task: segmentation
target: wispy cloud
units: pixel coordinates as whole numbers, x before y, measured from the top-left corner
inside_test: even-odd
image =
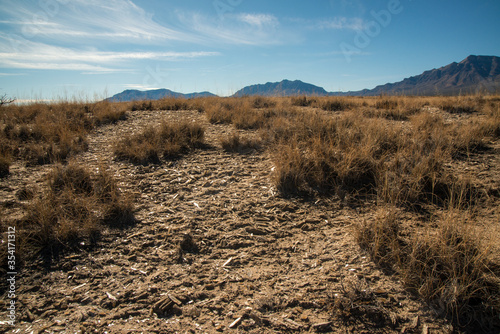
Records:
[[[24,76],[27,74],[25,73],[0,73],[0,77],[16,76]]]
[[[227,14],[222,22],[218,17],[213,17],[196,13],[189,13],[177,11],[180,22],[186,27],[190,27],[195,34],[202,36],[206,41],[215,42],[220,44],[243,45],[253,45],[257,46],[262,45],[280,45],[294,40],[294,36],[290,32],[280,28],[280,23],[278,18],[270,14],[241,13],[237,14]]]
[[[167,50],[173,48],[172,43],[197,44],[202,39],[186,30],[164,26],[156,22],[151,15],[130,0],[109,0],[105,2],[97,0],[89,0],[55,1],[49,2],[5,0],[0,9],[0,15],[5,17],[0,23],[6,25],[7,29],[0,33],[0,68],[63,70],[82,71],[87,74],[129,71],[135,61],[147,60],[166,61],[175,61],[220,55],[216,52],[196,51],[180,52]],[[152,46],[155,51],[148,51]]]
[[[33,69],[70,70],[97,72],[113,72],[126,70],[128,62],[138,60],[177,61],[182,60],[221,55],[217,52],[207,52],[203,51],[193,52],[130,52],[100,51],[92,49],[86,50],[55,46],[19,38],[14,44],[12,41],[12,36],[7,37],[5,34],[0,34],[0,47],[6,52],[0,52],[0,67],[6,68]]]
[[[278,20],[274,15],[266,14],[251,14],[247,13],[245,14],[241,14],[236,16],[238,20],[259,28],[268,27],[275,27],[279,25],[279,21]]]
[[[314,28],[322,30],[354,30],[358,31],[364,29],[366,25],[362,18],[357,18],[335,17],[335,18],[320,21],[314,25]]]
[[[2,21],[6,23],[18,22],[17,26],[25,37],[33,36],[56,39],[73,37],[97,39],[101,38],[106,39],[125,40],[138,43],[172,40],[179,41],[197,41],[197,37],[188,33],[159,24],[153,20],[153,16],[129,0],[109,0],[105,1],[91,0],[52,1],[49,8],[44,10],[37,2],[31,4],[12,0],[5,0],[0,11],[10,18]],[[85,41],[79,40],[80,43]]]

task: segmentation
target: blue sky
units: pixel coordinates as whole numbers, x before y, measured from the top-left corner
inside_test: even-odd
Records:
[[[69,98],[89,99],[106,97],[127,89],[147,89],[166,88],[181,92],[210,91],[219,95],[229,95],[246,85],[296,79],[322,86],[329,91],[359,90],[390,82],[395,82],[430,69],[461,61],[470,54],[500,56],[500,0],[319,0],[314,1],[276,0],[185,0],[181,1],[159,0],[32,0],[2,0],[0,8],[0,91],[21,100]]]

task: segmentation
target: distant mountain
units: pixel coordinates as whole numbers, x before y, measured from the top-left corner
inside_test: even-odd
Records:
[[[106,99],[106,101],[117,102],[137,101],[142,100],[156,100],[168,97],[181,98],[188,98],[204,97],[217,96],[209,92],[205,92],[185,94],[174,92],[170,90],[166,89],[159,89],[155,90],[142,91],[136,90],[126,90],[111,97]]]
[[[436,69],[426,71],[419,75],[407,78],[399,82],[382,85],[375,87],[374,89],[343,93],[335,93],[335,95],[347,95],[364,96],[385,94],[392,95],[454,95],[481,92],[500,92],[500,57],[492,56],[479,56],[471,55],[459,63],[454,62],[446,66]]]
[[[273,83],[269,82],[265,84],[260,84],[248,86],[236,92],[233,96],[237,97],[258,95],[261,96],[283,96],[304,95],[309,95],[322,96],[330,94],[326,90],[321,87],[316,86],[311,84],[305,83],[299,80],[292,81],[286,80],[281,81]]]
[[[471,55],[459,63],[454,62],[441,68],[426,71],[419,75],[410,77],[398,82],[378,86],[372,89],[366,89],[358,91],[340,92],[328,92],[323,88],[297,80],[293,81],[285,80],[278,82],[247,86],[236,92],[233,96],[237,97],[246,96],[290,96],[297,95],[320,96],[374,96],[383,94],[392,95],[454,95],[481,92],[500,93],[500,57],[492,56],[479,56]],[[211,93],[206,92],[187,94],[178,93],[167,89],[145,91],[127,90],[105,100],[114,101],[154,100],[166,97],[187,98],[217,96]]]
[[[375,96],[383,94],[394,95],[454,95],[481,92],[495,93],[500,91],[500,57],[492,56],[477,56],[471,55],[459,63],[453,63],[440,68],[427,71],[419,75],[407,78],[402,81],[378,86],[373,89],[365,89],[360,91],[338,92],[328,92],[321,87],[315,86],[298,80],[294,81],[284,80],[280,82],[248,86],[236,92],[233,96],[257,95],[268,96],[310,95],[321,96],[329,95],[334,96]]]

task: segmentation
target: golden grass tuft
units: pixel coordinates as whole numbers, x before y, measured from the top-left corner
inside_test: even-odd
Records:
[[[114,151],[117,158],[121,160],[127,160],[131,162],[140,164],[155,163],[159,162],[161,157],[168,159],[177,157],[193,149],[201,147],[204,143],[204,129],[199,125],[194,123],[186,122],[171,123],[164,121],[159,127],[148,127],[139,133],[126,136],[121,139],[114,144]]]
[[[58,103],[35,103],[27,105],[13,105],[3,106],[0,110],[0,134],[1,152],[3,156],[9,156],[16,160],[24,160],[29,164],[44,164],[67,161],[71,156],[87,150],[88,146],[86,136],[94,127],[126,119],[126,105],[122,103],[98,102],[93,103],[79,102],[60,102]]]
[[[17,253],[22,255],[24,260],[32,260],[41,255],[45,260],[50,261],[63,251],[73,251],[96,243],[105,227],[124,228],[135,223],[134,210],[131,198],[120,191],[111,173],[101,166],[95,175],[85,168],[71,163],[66,166],[58,165],[47,176],[47,189],[42,195],[35,198],[25,208],[26,214],[24,218],[17,222],[16,230],[21,247]]]
[[[224,151],[229,152],[243,153],[247,153],[261,148],[262,144],[260,140],[254,138],[250,138],[247,136],[241,136],[238,132],[234,132],[225,136],[220,136],[219,140]]]
[[[499,325],[498,315],[500,311],[500,272],[498,267],[491,262],[488,246],[482,244],[481,240],[464,221],[463,214],[450,210],[437,222],[437,228],[429,224],[422,233],[411,233],[411,228],[405,227],[394,209],[381,209],[377,219],[359,224],[356,229],[356,237],[361,247],[367,251],[375,262],[396,272],[401,278],[407,288],[430,303],[442,314],[450,318],[461,327],[480,326],[482,330],[487,331]]]

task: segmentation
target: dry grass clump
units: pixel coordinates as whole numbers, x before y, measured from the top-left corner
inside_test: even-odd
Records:
[[[383,96],[375,98],[366,98],[364,102],[364,106],[362,109],[363,114],[367,117],[372,118],[383,118],[395,121],[407,121],[412,116],[421,112],[426,105],[428,105],[428,101],[418,97],[390,97]]]
[[[498,317],[500,313],[500,270],[492,264],[488,248],[482,245],[481,241],[464,222],[459,213],[451,211],[437,222],[437,227],[428,226],[423,233],[416,233],[404,228],[395,210],[384,210],[377,219],[359,224],[356,230],[356,237],[361,247],[369,252],[374,261],[397,272],[403,282],[411,291],[430,303],[442,314],[450,318],[460,326],[477,326],[487,333],[500,324]]]
[[[448,122],[441,114],[423,110],[408,117],[407,122],[395,122],[384,117],[370,118],[363,113],[352,111],[329,117],[313,111],[303,111],[292,113],[277,113],[265,124],[263,138],[271,145],[279,145],[274,156],[275,168],[275,184],[284,195],[306,191],[317,191],[330,193],[349,192],[361,195],[376,195],[380,201],[402,205],[420,205],[420,203],[432,203],[444,205],[458,198],[464,203],[472,204],[480,198],[480,192],[465,178],[460,178],[450,173],[446,166],[454,159],[459,159],[485,147],[488,139],[494,134],[498,123],[491,117],[485,117],[481,120]],[[405,103],[399,103],[394,108],[398,108]]]
[[[454,114],[473,113],[481,111],[485,103],[485,99],[480,96],[460,96],[458,97],[450,97],[441,99],[439,106],[442,110]]]
[[[106,102],[87,103],[79,102],[61,102],[52,104],[38,103],[26,105],[15,105],[3,106],[0,110],[0,139],[2,156],[25,160],[30,164],[42,164],[66,161],[70,156],[86,150],[88,146],[86,136],[95,126],[117,121],[125,118],[125,105]]]
[[[242,110],[241,103],[241,99],[239,103],[234,99],[223,99],[225,100],[215,102],[205,107],[205,113],[207,118],[210,123],[215,124],[231,124],[234,116],[238,112],[246,112],[249,108]]]
[[[278,98],[273,98],[257,96],[258,97],[226,98],[215,98],[199,99],[193,102],[193,109],[201,110],[196,106],[202,104],[204,111],[209,122],[213,124],[232,124],[238,129],[258,129],[266,126],[271,118],[282,111],[288,103],[288,99]]]
[[[381,96],[375,103],[375,108],[378,109],[397,109],[397,108],[399,104],[399,99],[396,97],[385,97]]]
[[[221,100],[215,103],[211,103],[205,107],[206,116],[210,123],[215,124],[233,124],[236,129],[258,129],[264,126],[270,116],[271,112],[269,108],[276,105],[276,102],[270,99],[261,97],[257,97],[253,99],[245,98],[233,99],[235,98],[230,98]]]
[[[329,98],[325,100],[320,102],[320,106],[323,110],[328,111],[342,111],[350,109],[353,106],[351,102],[346,98],[341,97],[337,97],[335,98]]]
[[[326,192],[350,189],[354,191],[367,190],[375,185],[376,177],[377,160],[375,159],[376,151],[385,142],[383,138],[376,138],[384,133],[378,131],[364,131],[368,125],[354,113],[348,113],[333,119],[315,114],[310,114],[292,120],[291,132],[277,132],[274,138],[279,144],[275,158],[275,181],[277,186],[284,194],[304,191],[308,188]]]
[[[9,175],[10,170],[11,160],[10,156],[5,152],[0,152],[0,178],[4,177],[8,175]]]
[[[291,104],[292,106],[307,107],[316,102],[316,99],[310,97],[304,96],[298,96],[296,97],[291,97]]]
[[[110,173],[102,167],[96,173],[92,173],[87,169],[71,163],[66,166],[56,166],[49,174],[47,178],[48,187],[42,195],[32,200],[25,208],[26,216],[18,222],[16,228],[22,247],[17,253],[22,254],[28,260],[32,259],[38,255],[42,255],[47,261],[56,256],[62,251],[78,249],[86,244],[92,244],[96,242],[105,226],[124,228],[134,223],[133,206],[131,199],[120,191],[115,180]]]
[[[382,120],[376,122],[370,121],[353,112],[331,118],[311,113],[302,116],[289,118],[287,122],[280,121],[292,131],[287,132],[274,129],[274,139],[279,145],[275,155],[275,181],[277,186],[283,193],[304,191],[308,188],[318,190],[322,192],[355,191],[363,191],[370,192],[376,185],[376,178],[381,156],[397,147],[391,135],[393,130],[386,126]]]
[[[125,136],[114,144],[114,151],[117,158],[141,164],[156,163],[160,161],[160,157],[169,158],[175,158],[195,148],[201,147],[204,143],[204,129],[200,125],[188,122],[170,123],[165,121],[158,127],[154,127],[150,126],[140,133]]]
[[[174,111],[183,110],[187,110],[191,108],[190,103],[193,100],[189,100],[182,98],[167,97],[157,100],[149,100],[135,101],[127,104],[131,111],[141,111],[164,110]]]
[[[341,281],[341,291],[333,296],[333,315],[341,321],[346,326],[355,326],[358,324],[369,324],[370,327],[379,328],[395,327],[399,319],[397,315],[385,307],[366,281],[355,276]]]
[[[41,164],[65,160],[72,154],[83,151],[88,147],[84,136],[93,126],[92,121],[82,106],[70,103],[50,104],[36,104],[25,106],[16,106],[12,105],[1,109],[3,128],[0,134],[4,145],[4,150],[16,158],[25,159],[30,163],[36,163]]]
[[[169,110],[173,111],[184,110],[190,109],[189,108],[188,100],[180,98],[165,98],[154,102],[155,108],[155,109],[162,110]]]
[[[234,132],[225,136],[220,137],[219,140],[224,151],[229,152],[244,153],[259,149],[262,145],[260,140],[247,137],[249,136],[241,136],[238,132]]]
[[[122,120],[126,120],[126,110],[127,105],[124,103],[113,103],[106,101],[101,101],[94,103],[85,105],[84,107],[86,111],[92,115],[92,119],[95,126],[98,126],[106,124],[115,123]]]
[[[272,99],[272,98],[258,96],[254,98],[253,97],[252,106],[253,108],[260,109],[267,109],[276,107],[277,103],[277,101]]]

